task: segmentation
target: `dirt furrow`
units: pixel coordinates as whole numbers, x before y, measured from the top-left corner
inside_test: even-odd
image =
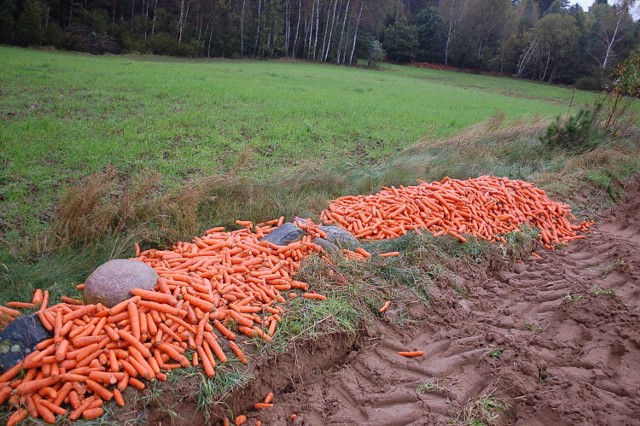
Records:
[[[293,413],[298,414],[294,424],[325,425],[386,425],[467,423],[474,419],[497,424],[540,425],[548,424],[567,425],[640,425],[640,257],[638,253],[640,246],[640,194],[604,215],[587,238],[574,243],[559,251],[541,253],[542,259],[531,257],[507,270],[494,270],[460,262],[455,269],[457,275],[432,286],[432,305],[417,314],[417,321],[400,324],[391,308],[387,321],[340,364],[283,390],[276,389],[277,405],[260,413],[263,424],[285,424]],[[401,358],[396,351],[419,348],[425,352],[424,357],[413,359]]]

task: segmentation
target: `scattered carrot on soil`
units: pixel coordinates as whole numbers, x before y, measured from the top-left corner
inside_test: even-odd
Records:
[[[402,351],[398,352],[398,355],[409,358],[419,357],[424,355],[424,352],[422,351]]]

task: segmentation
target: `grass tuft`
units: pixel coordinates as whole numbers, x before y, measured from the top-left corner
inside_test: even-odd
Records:
[[[469,401],[463,410],[462,417],[463,424],[470,426],[489,426],[498,424],[499,419],[511,408],[508,404],[502,401],[494,395],[496,389],[494,388],[481,394],[474,400]]]

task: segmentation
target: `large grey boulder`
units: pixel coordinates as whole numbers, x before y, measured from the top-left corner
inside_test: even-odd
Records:
[[[155,270],[141,261],[125,259],[115,259],[105,263],[97,268],[85,281],[85,285],[83,297],[85,304],[94,304],[101,303],[107,307],[111,307],[131,297],[130,290],[136,288],[151,290],[157,283],[158,276]]]
[[[12,321],[5,329],[0,332],[0,373],[2,373],[16,364],[29,354],[35,350],[35,346],[41,341],[51,337],[49,332],[43,326],[36,314],[33,314],[25,316],[21,316]]]
[[[304,236],[305,232],[295,224],[290,222],[286,222],[280,226],[271,231],[271,232],[261,239],[261,241],[266,241],[274,244],[280,246],[285,246],[295,241],[300,240]]]
[[[322,225],[319,229],[325,232],[326,236],[326,240],[332,243],[341,248],[352,250],[356,248],[360,245],[359,241],[348,231],[338,226],[332,225]]]

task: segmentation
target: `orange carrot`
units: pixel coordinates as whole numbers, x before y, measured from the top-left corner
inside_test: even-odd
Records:
[[[214,320],[214,325],[220,332],[225,337],[230,340],[234,340],[236,339],[236,335],[228,329],[218,320]]]
[[[320,300],[322,301],[327,299],[327,297],[323,295],[315,293],[304,293],[303,296],[304,298],[309,299],[316,300]]]
[[[42,289],[39,288],[34,291],[33,299],[32,297],[32,302],[34,305],[41,304],[43,300],[43,293]]]
[[[60,301],[61,299],[61,302],[70,304],[75,305],[84,305],[84,302],[81,300],[75,299],[65,296],[61,296]]]
[[[133,377],[130,377],[129,380],[129,384],[139,390],[144,390],[146,386],[145,387],[144,383],[137,379]]]
[[[130,290],[131,294],[139,296],[144,300],[161,303],[169,304],[173,306],[177,305],[178,301],[173,295],[147,290],[135,288],[135,289]]]
[[[135,296],[131,298],[121,302],[109,309],[109,315],[113,316],[121,313],[125,311],[127,311],[129,303],[137,303],[141,300],[140,296]]]
[[[11,367],[2,374],[0,376],[0,383],[11,381],[22,369],[23,367],[23,362],[18,362],[18,363]]]
[[[391,303],[390,301],[386,301],[383,305],[379,310],[379,312],[383,313],[386,312],[389,307],[390,307]]]
[[[96,419],[104,414],[104,409],[100,407],[95,407],[97,408],[92,408],[85,410],[82,414],[82,418],[86,420],[91,420]]]
[[[104,400],[108,401],[113,398],[113,393],[106,388],[95,381],[90,379],[89,378],[86,382],[87,387],[91,390],[97,395]]]
[[[4,313],[10,316],[17,316],[21,315],[20,311],[19,311],[5,307],[0,305],[0,313]]]
[[[4,403],[7,399],[8,400],[11,394],[12,390],[11,386],[6,386],[0,388],[0,405]]]
[[[7,423],[7,426],[15,426],[26,418],[28,414],[27,410],[23,408],[20,408],[10,416]]]
[[[140,340],[141,336],[140,322],[139,313],[136,304],[130,302],[127,308],[129,314],[129,318],[131,322],[131,333],[136,340]]]
[[[137,303],[140,307],[146,307],[152,310],[158,311],[158,312],[171,314],[176,316],[183,317],[186,315],[186,311],[184,311],[175,307],[164,304],[143,300]]]
[[[113,393],[114,399],[116,402],[120,407],[124,407],[125,406],[125,402],[121,392],[118,388],[117,388],[113,390]]]
[[[405,357],[411,358],[415,357],[419,357],[424,355],[424,352],[422,351],[401,351],[397,353],[399,354],[398,355]]]
[[[69,346],[69,341],[65,339],[60,342],[57,347],[55,354],[56,360],[59,362],[64,360],[66,356]]]
[[[140,351],[145,358],[147,358],[151,356],[149,349],[144,346],[139,340],[126,331],[121,329],[122,330],[118,330],[118,333],[121,338]]]
[[[214,377],[215,375],[215,371],[213,366],[206,354],[205,351],[202,346],[197,346],[196,351],[197,349],[197,354],[200,356],[205,373],[208,377]]]
[[[7,303],[7,307],[13,308],[24,309],[31,309],[35,308],[36,305],[34,303],[24,302],[12,301]]]
[[[396,257],[400,255],[400,253],[396,251],[392,251],[394,252],[379,253],[378,256],[381,257]]]
[[[248,364],[248,360],[244,354],[244,353],[233,341],[229,341],[228,344],[231,349],[243,364]]]
[[[213,335],[209,332],[204,332],[204,338],[213,352],[219,360],[223,363],[227,362],[227,358],[220,346]]]
[[[21,384],[16,387],[16,392],[20,395],[22,395],[36,392],[41,389],[45,387],[50,386],[56,383],[60,380],[60,376],[53,376],[44,378],[21,383]]]
[[[47,408],[47,409],[53,413],[64,416],[67,412],[67,410],[61,407],[57,404],[51,402],[45,399],[42,399],[35,404],[37,405],[42,405]],[[39,412],[41,416],[43,415]]]
[[[165,343],[160,343],[157,348],[168,355],[173,359],[177,361],[185,368],[190,366],[191,364],[188,359],[177,351],[175,347],[172,346]]]

